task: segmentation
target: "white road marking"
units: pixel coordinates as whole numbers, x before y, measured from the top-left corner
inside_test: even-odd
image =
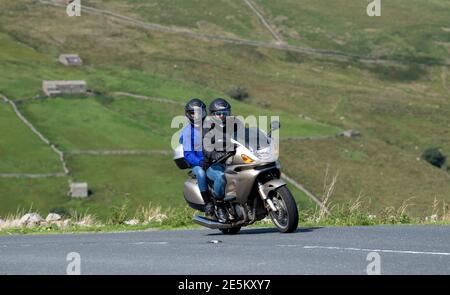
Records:
[[[369,252],[391,253],[406,254],[428,255],[431,255],[450,256],[450,253],[446,252],[437,252],[417,251],[401,250],[379,249],[368,249],[362,248],[340,247],[336,247],[314,246],[303,246],[304,249],[315,249],[336,250],[356,251]],[[286,246],[294,246],[292,245],[283,245]]]
[[[146,244],[155,245],[165,245],[169,243],[167,242],[136,242],[134,243],[128,243],[131,245],[142,245]]]

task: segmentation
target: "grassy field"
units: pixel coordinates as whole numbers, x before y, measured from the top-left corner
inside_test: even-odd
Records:
[[[385,206],[396,206],[411,197],[415,214],[427,214],[434,198],[450,201],[450,182],[447,173],[417,160],[424,149],[437,145],[450,155],[450,72],[444,66],[366,64],[355,61],[346,62],[316,58],[298,53],[202,41],[136,28],[110,19],[85,13],[79,18],[67,18],[64,9],[40,5],[24,0],[13,1],[0,0],[0,92],[13,99],[30,98],[40,93],[42,79],[85,79],[90,89],[100,94],[95,97],[30,100],[19,107],[40,130],[64,151],[79,149],[167,149],[173,131],[169,124],[173,116],[182,114],[182,109],[176,105],[125,98],[110,97],[109,93],[119,91],[166,98],[182,102],[191,97],[200,97],[209,102],[216,96],[224,96],[236,84],[248,89],[250,96],[245,102],[232,101],[234,114],[277,115],[281,117],[283,137],[333,135],[345,129],[358,129],[363,135],[361,140],[309,141],[282,142],[281,162],[286,172],[320,196],[326,167],[341,171],[333,202],[340,203],[362,196],[371,200],[375,211]],[[342,50],[348,53],[417,61],[436,61],[448,59],[448,52],[441,43],[448,42],[447,2],[438,0],[427,2],[401,0],[384,5],[385,16],[375,20],[365,16],[366,3],[356,4],[339,0],[339,6],[328,7],[328,2],[264,1],[257,2],[290,43],[322,49]],[[58,205],[84,210],[89,208],[105,218],[109,213],[100,203],[118,205],[128,192],[132,206],[151,200],[163,204],[168,200],[182,203],[181,196],[177,194],[184,177],[168,159],[158,161],[150,157],[111,157],[73,156],[68,159],[75,179],[93,184],[93,198],[85,201],[71,201],[66,197],[67,179],[28,180],[0,180],[1,208],[5,212],[34,204],[44,211]],[[264,40],[271,37],[240,1],[191,1],[158,1],[88,1],[90,5],[111,10],[144,20],[209,32]],[[76,52],[83,58],[84,66],[80,68],[67,68],[57,63],[58,53]],[[0,166],[20,172],[35,169],[19,163],[15,148],[3,157]],[[25,141],[12,132],[0,138],[0,151]],[[35,157],[36,171],[48,170],[42,163],[51,163],[44,153]],[[304,195],[296,192],[299,201],[307,207],[311,205]],[[163,193],[149,197],[155,185]],[[212,13],[195,7],[207,3]],[[166,186],[158,174],[168,176]],[[201,20],[214,25],[197,26]],[[15,124],[12,117],[5,124]],[[27,148],[37,149],[27,142]],[[400,13],[396,19],[392,11]]]
[[[132,149],[161,149],[167,147],[167,142],[164,137],[158,134],[158,129],[152,128],[130,118],[125,117],[109,109],[105,108],[98,101],[91,99],[74,99],[52,99],[30,103],[28,103],[22,106],[23,112],[35,126],[50,138],[59,146],[64,150]]]
[[[39,210],[43,215],[55,208],[63,206],[70,200],[67,195],[68,191],[68,178],[22,179],[0,178],[0,201],[2,206],[0,208],[0,215],[3,219],[10,214],[13,214],[17,212]]]
[[[127,14],[139,19],[149,22],[162,24],[168,26],[173,26],[187,28],[200,32],[210,34],[219,34],[228,36],[254,39],[259,40],[270,40],[271,36],[260,24],[258,19],[243,1],[213,0],[176,0],[160,1],[154,0],[146,1],[142,0],[120,1],[108,1],[88,0],[85,5]]]
[[[410,205],[409,209],[413,216],[430,216],[434,199],[448,201],[448,193],[450,189],[450,176],[442,170],[440,171],[421,160],[410,157],[398,148],[364,138],[359,140],[350,141],[343,139],[334,139],[326,141],[304,141],[298,144],[285,144],[281,153],[281,161],[290,164],[285,166],[287,174],[292,175],[318,195],[322,195],[325,173],[328,167],[330,176],[338,175],[338,184],[334,195],[330,200],[335,206],[350,200],[358,199],[375,212],[391,206],[398,207],[405,203]],[[381,146],[383,153],[378,152]],[[322,161],[316,161],[320,157]]]
[[[0,124],[1,128],[0,145],[0,173],[53,173],[62,172],[62,168],[57,155],[24,125],[19,119],[13,111],[11,105],[2,102],[0,104]]]
[[[177,170],[175,164],[172,162],[171,157],[153,156],[144,157],[140,156],[113,156],[107,157],[83,156],[69,157],[69,164],[73,171],[75,180],[82,181],[88,180],[92,191],[92,196],[88,200],[72,201],[68,203],[68,207],[82,210],[89,207],[89,212],[103,218],[111,214],[111,210],[104,210],[105,206],[107,208],[119,207],[126,202],[131,211],[141,205],[147,205],[150,203],[166,207],[183,205],[182,187],[187,175],[184,171]]]
[[[450,10],[450,3],[446,1],[395,0],[382,3],[382,16],[370,18],[366,13],[368,2],[364,1],[336,0],[331,6],[329,1],[304,0],[306,1],[287,0],[283,1],[255,0],[263,8],[268,17],[274,25],[290,43],[298,45],[321,49],[336,50],[357,55],[419,61],[426,61],[433,62],[448,59],[450,36],[444,29],[449,27],[448,17]]]

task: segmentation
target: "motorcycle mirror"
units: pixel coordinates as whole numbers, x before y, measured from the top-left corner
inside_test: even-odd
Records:
[[[268,135],[270,136],[268,137],[272,137],[272,132],[277,130],[281,128],[280,122],[278,121],[272,121],[270,126],[271,128]]]
[[[271,122],[271,131],[273,131],[277,130],[281,128],[281,126],[279,121],[275,121]]]

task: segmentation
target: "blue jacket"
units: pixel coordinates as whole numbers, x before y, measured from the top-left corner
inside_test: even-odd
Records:
[[[181,133],[180,138],[180,142],[183,146],[184,152],[184,158],[192,167],[196,166],[200,166],[204,158],[202,144],[203,139],[202,138],[199,129],[194,127],[193,125],[189,125],[184,128]]]

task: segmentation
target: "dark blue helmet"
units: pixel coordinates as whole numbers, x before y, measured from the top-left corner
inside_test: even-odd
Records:
[[[210,104],[209,109],[210,115],[213,116],[220,117],[223,122],[226,118],[226,117],[231,115],[231,106],[226,100],[221,98],[217,98]]]
[[[192,99],[186,104],[185,109],[185,114],[191,123],[193,125],[196,118],[195,115],[196,110],[200,110],[201,114],[202,120],[206,118],[207,113],[206,108],[206,104],[201,100],[197,98],[193,98],[195,99]]]

